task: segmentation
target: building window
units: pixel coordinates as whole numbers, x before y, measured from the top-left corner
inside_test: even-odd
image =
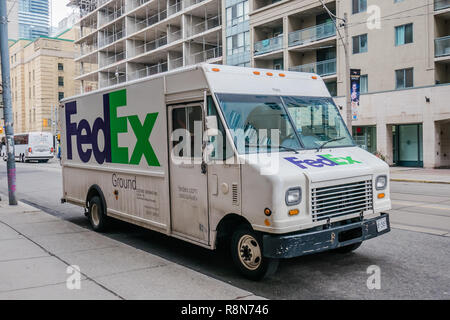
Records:
[[[352,13],[354,14],[362,12],[365,12],[367,9],[367,0],[352,0]]]
[[[60,100],[64,99],[64,92],[58,92],[58,100]]]
[[[59,71],[63,71],[64,69],[64,65],[62,63],[58,63],[58,69]]]
[[[367,93],[368,91],[368,75],[361,75],[360,80],[360,93]]]
[[[410,88],[413,87],[413,68],[409,68],[407,69],[403,69],[397,70],[395,71],[396,75],[396,89]]]
[[[353,54],[363,53],[368,51],[368,39],[367,34],[362,34],[364,35],[361,35],[353,37]]]
[[[413,41],[413,24],[411,23],[409,24],[403,25],[395,27],[395,45],[398,46],[410,43],[414,42]]]
[[[64,77],[60,77],[62,76],[58,77],[58,86],[64,86]]]
[[[249,5],[248,1],[244,1],[236,4],[226,9],[227,25],[228,26],[233,26],[241,22],[243,22],[249,19]]]
[[[227,55],[231,55],[244,52],[249,50],[249,32],[243,32],[245,33],[241,33],[228,37],[227,38]]]

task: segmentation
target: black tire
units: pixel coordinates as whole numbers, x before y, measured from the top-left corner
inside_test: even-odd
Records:
[[[349,245],[337,248],[338,249],[335,249],[336,252],[344,254],[347,253],[349,253],[359,248],[362,244],[362,242],[357,242],[359,243],[356,243]]]
[[[93,196],[89,201],[88,218],[94,231],[98,232],[102,232],[106,230],[108,222],[108,218],[106,215],[103,204],[99,196]]]
[[[279,260],[262,256],[262,236],[249,228],[241,227],[234,232],[231,238],[231,253],[233,261],[238,270],[247,278],[251,280],[260,280],[275,273],[279,264]]]

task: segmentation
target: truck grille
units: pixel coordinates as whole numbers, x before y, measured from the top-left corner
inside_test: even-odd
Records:
[[[372,180],[365,180],[356,182],[338,185],[314,188],[312,190],[312,217],[314,222],[324,220],[335,217],[358,213],[369,210],[373,210],[373,201]]]

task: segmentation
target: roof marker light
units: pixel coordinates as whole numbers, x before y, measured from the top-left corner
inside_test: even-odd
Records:
[[[219,68],[212,68],[212,71],[217,72],[221,71],[220,70]]]
[[[318,78],[317,76],[312,76],[311,78],[315,80],[319,79]]]
[[[281,73],[278,75],[281,77],[285,77],[285,74]]]
[[[260,75],[260,72],[258,71],[253,71],[253,74],[258,75]]]
[[[273,73],[269,72],[265,73],[269,76],[273,76]]]

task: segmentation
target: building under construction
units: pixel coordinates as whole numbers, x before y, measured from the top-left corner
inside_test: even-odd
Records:
[[[79,47],[79,53],[75,60],[79,63],[79,74],[77,79],[82,81],[82,91],[89,91],[91,87],[90,82],[97,82],[99,87],[105,87],[181,67],[206,61],[216,63],[222,63],[222,6],[220,0],[71,0],[70,5],[80,9],[80,36],[76,43]]]

